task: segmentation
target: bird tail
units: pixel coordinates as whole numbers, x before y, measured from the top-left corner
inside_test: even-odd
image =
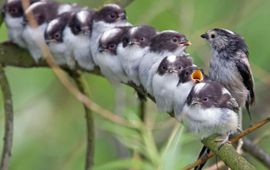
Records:
[[[210,150],[210,149],[205,146],[204,145],[200,152],[198,158],[199,159],[200,159],[209,154]],[[195,167],[194,170],[201,170],[204,166],[206,163],[205,161],[204,163],[200,164],[200,165]]]

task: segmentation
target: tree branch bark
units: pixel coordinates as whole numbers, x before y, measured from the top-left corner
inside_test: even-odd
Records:
[[[9,166],[10,159],[11,155],[13,140],[13,112],[12,97],[10,88],[7,77],[6,77],[4,69],[1,63],[0,66],[0,82],[1,88],[3,95],[4,104],[5,118],[4,138],[3,139],[4,141],[2,153],[0,168],[0,170],[8,170]]]
[[[220,149],[220,143],[218,142],[216,142],[217,136],[215,136],[215,135],[203,140],[202,143],[206,146],[219,157],[223,160],[226,165],[232,169],[243,170],[254,170],[257,169],[242,156],[236,152],[235,148],[230,144],[224,144]]]

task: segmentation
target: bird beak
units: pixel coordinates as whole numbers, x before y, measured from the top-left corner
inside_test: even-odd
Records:
[[[169,68],[168,71],[170,74],[179,72],[174,68]]]
[[[191,105],[193,106],[201,103],[199,101],[196,97],[193,101],[192,99]]]
[[[104,49],[101,47],[99,47],[98,50],[100,53],[104,52]]]
[[[132,42],[131,40],[128,44],[129,46],[138,45],[139,47],[140,43],[134,40]]]
[[[189,41],[185,41],[187,42],[181,42],[180,44],[185,46],[189,46],[193,44]]]
[[[127,18],[126,19],[126,14],[123,12],[119,14],[118,20],[126,20]]]
[[[53,39],[48,39],[44,41],[46,42],[46,44],[52,43],[56,43],[57,41]]]
[[[82,27],[82,33],[85,35],[90,35],[90,31],[88,26],[84,26],[86,27]]]
[[[193,71],[191,75],[191,79],[195,82],[199,82],[203,81],[204,77],[204,76],[201,70],[197,69]]]
[[[209,38],[209,37],[207,33],[205,33],[201,35],[201,38],[208,40]]]

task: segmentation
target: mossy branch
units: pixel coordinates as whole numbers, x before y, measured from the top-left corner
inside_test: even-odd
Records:
[[[232,169],[237,170],[255,170],[256,168],[250,163],[241,155],[237,153],[234,147],[230,144],[224,144],[224,145],[220,147],[220,143],[215,140],[217,140],[217,136],[214,135],[202,141],[203,144],[207,147],[219,157],[223,160],[226,165]]]
[[[4,136],[3,141],[4,139],[2,154],[1,159],[0,170],[8,170],[9,166],[12,148],[13,140],[13,116],[14,118],[13,110],[12,97],[10,87],[3,67],[0,62],[0,83],[3,96],[4,104],[5,119]]]

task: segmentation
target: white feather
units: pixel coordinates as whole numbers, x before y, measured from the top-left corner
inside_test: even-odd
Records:
[[[76,14],[81,23],[85,23],[89,14],[89,12],[85,10],[81,10],[83,11],[80,11]]]
[[[100,67],[102,73],[110,82],[114,84],[118,84],[122,82],[125,83],[128,81],[121,64],[117,56],[115,56],[106,52],[101,52],[103,53],[98,53],[97,56],[96,64]]]
[[[202,83],[197,84],[194,88],[194,92],[198,94],[207,84],[202,82]]]
[[[95,64],[93,60],[90,47],[91,47],[91,45],[89,37],[83,34],[75,35],[72,33],[69,27],[66,27],[64,31],[64,41],[67,45],[70,50],[72,50],[72,55],[74,60],[77,61],[78,65],[83,68],[87,70],[93,70],[95,66]]]
[[[157,73],[155,73],[153,77],[152,86],[153,91],[153,95],[155,98],[158,109],[162,112],[172,112],[173,110],[174,98],[173,98],[175,90],[176,90],[178,81],[178,77],[177,73],[167,74],[162,75],[162,76]]]
[[[187,81],[189,82],[181,83],[179,84],[174,91],[173,97],[174,99],[174,110],[175,116],[177,120],[181,121],[182,117],[182,113],[184,105],[186,101],[187,97],[189,94],[191,90],[194,85],[195,84],[191,81]]]
[[[49,32],[53,29],[56,24],[60,22],[58,21],[61,19],[57,18],[49,22],[48,27],[47,25],[46,31]]]
[[[23,22],[23,17],[13,18],[15,17],[9,16],[11,15],[7,13],[5,16],[4,20],[8,29],[8,33],[9,37],[10,40],[18,45],[23,48],[27,47],[23,39],[22,35],[23,29],[24,31]]]
[[[238,117],[236,113],[229,109],[223,108],[202,108],[198,105],[191,107],[185,105],[183,111],[184,115],[183,116],[183,120],[184,124],[188,127],[189,130],[198,135],[202,139],[207,137],[213,134],[225,135],[229,132],[232,131],[236,131],[238,127]]]
[[[128,79],[134,83],[138,86],[140,85],[139,76],[139,70],[138,72],[140,62],[143,56],[149,51],[149,47],[141,48],[140,46],[136,45],[129,46],[125,47],[124,48],[122,44],[120,44],[117,49],[117,53],[124,70],[127,75]]]

